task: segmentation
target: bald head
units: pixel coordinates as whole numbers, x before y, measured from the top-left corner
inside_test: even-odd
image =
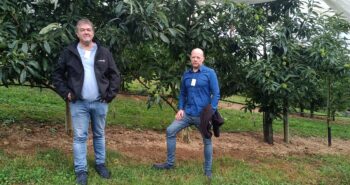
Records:
[[[199,48],[196,48],[192,50],[191,55],[194,53],[200,55],[204,58],[204,54],[203,50]]]
[[[203,50],[199,48],[196,48],[192,50],[190,60],[191,58],[191,62],[192,68],[194,72],[198,71],[198,70],[203,63],[204,59],[204,54]]]

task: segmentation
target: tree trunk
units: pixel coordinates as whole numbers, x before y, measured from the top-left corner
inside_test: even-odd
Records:
[[[332,117],[332,121],[335,121],[335,112],[337,111],[332,111],[331,115]]]
[[[300,109],[300,116],[303,117],[304,117],[304,105],[301,103],[299,103]]]
[[[65,118],[66,116],[65,123],[65,128],[67,135],[71,136],[72,134],[72,123],[70,109],[69,102],[70,101],[66,100],[66,113]]]
[[[327,77],[328,88],[327,103],[327,129],[328,133],[327,131],[328,135],[328,146],[331,146],[332,145],[331,138],[331,134],[330,119],[330,104],[331,88],[331,84],[330,79],[331,78]]]
[[[286,100],[284,100],[283,111],[283,116],[284,132],[284,141],[285,143],[289,143],[289,129],[288,114],[288,101]]]
[[[266,142],[270,144],[273,144],[273,133],[272,124],[272,120],[270,116],[270,111],[268,107],[266,111],[265,109],[263,112],[263,128],[264,138],[264,142]],[[268,32],[264,31],[263,40],[263,58],[266,59],[267,59],[267,41],[266,36],[267,38],[267,33]],[[268,10],[266,9],[265,8],[266,14],[268,14]]]
[[[310,118],[314,118],[314,116],[315,104],[313,100],[310,104]]]
[[[191,129],[192,128],[188,127],[186,128],[181,131],[181,135],[183,142],[188,143],[192,142],[191,141],[190,132],[191,134]]]
[[[273,144],[273,133],[272,124],[272,120],[270,116],[270,112],[269,111],[265,111],[263,114],[263,129],[264,137],[264,141],[270,144]]]

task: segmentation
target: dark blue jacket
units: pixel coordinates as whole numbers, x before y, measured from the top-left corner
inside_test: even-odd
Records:
[[[65,48],[61,54],[52,76],[53,84],[55,87],[57,92],[62,98],[66,99],[68,94],[71,93],[72,101],[75,101],[82,98],[81,92],[83,84],[84,76],[84,70],[82,62],[77,47],[78,42],[75,42]],[[99,91],[101,95],[101,99],[109,102],[113,100],[119,90],[120,84],[121,82],[120,73],[116,66],[115,62],[110,51],[106,48],[101,46],[96,41],[97,47],[95,58],[94,69]]]

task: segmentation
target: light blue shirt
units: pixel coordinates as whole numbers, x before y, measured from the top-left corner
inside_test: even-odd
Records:
[[[99,88],[98,87],[94,69],[94,61],[96,53],[97,48],[97,44],[93,44],[93,46],[91,50],[86,50],[81,47],[79,43],[77,47],[77,48],[81,58],[84,70],[84,78],[82,90],[81,94],[83,99],[86,100],[92,101],[96,100],[100,98]]]
[[[217,110],[218,103],[220,98],[220,93],[218,81],[217,76],[214,70],[203,65],[202,64],[197,72],[193,72],[192,69],[187,71],[183,75],[180,90],[180,92],[178,108],[184,110],[187,115],[194,116],[199,116],[204,108],[209,104],[211,104],[214,110]]]

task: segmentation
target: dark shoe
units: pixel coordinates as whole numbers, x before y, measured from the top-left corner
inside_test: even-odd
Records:
[[[153,164],[153,168],[159,170],[169,170],[174,168],[174,166],[172,165],[167,164],[169,163],[156,163],[158,164]]]
[[[98,174],[103,178],[108,179],[111,177],[111,173],[109,171],[105,166],[105,164],[98,164],[100,165],[95,165],[95,169]]]
[[[209,181],[210,180],[212,179],[212,172],[208,171],[210,172],[205,172],[205,175]]]
[[[76,173],[76,183],[79,185],[87,185],[87,178],[88,176],[86,171],[80,171]]]

